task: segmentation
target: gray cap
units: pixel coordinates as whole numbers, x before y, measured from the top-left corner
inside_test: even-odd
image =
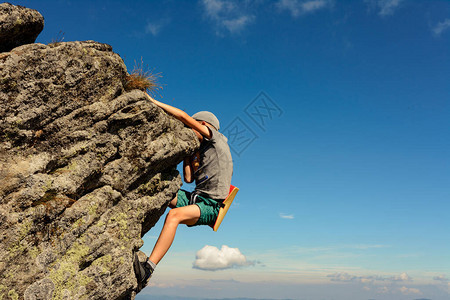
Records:
[[[208,111],[201,111],[196,113],[192,116],[195,120],[200,121],[204,121],[210,124],[216,128],[216,130],[220,130],[220,126],[218,118],[212,113]]]

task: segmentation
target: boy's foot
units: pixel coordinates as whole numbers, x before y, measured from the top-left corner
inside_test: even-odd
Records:
[[[138,285],[138,289],[137,292],[138,292],[143,289],[147,285],[150,278],[153,272],[153,270],[147,262],[147,261],[143,262],[139,261],[139,259],[137,253],[135,253],[134,258],[134,269],[136,276]]]

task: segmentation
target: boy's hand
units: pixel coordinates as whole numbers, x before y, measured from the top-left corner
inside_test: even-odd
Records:
[[[197,133],[197,135],[200,141],[202,140],[202,137],[210,138],[212,137],[212,133],[208,127],[205,122],[200,122],[196,120],[183,111],[167,104],[165,104],[154,99],[146,93],[146,95],[151,102],[165,110],[167,112],[171,114],[176,118],[183,122],[186,125],[195,130],[195,132],[200,134],[200,137]]]

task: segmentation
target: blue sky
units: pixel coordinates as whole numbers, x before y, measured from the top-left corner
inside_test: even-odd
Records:
[[[162,77],[161,101],[177,106],[192,114],[200,110],[211,110],[219,117],[225,134],[229,134],[235,163],[233,183],[241,189],[219,232],[215,233],[210,228],[180,228],[173,246],[159,266],[150,285],[137,299],[151,299],[151,295],[167,295],[191,297],[238,297],[310,299],[422,299],[444,300],[450,297],[450,200],[450,1],[377,0],[357,1],[320,0],[244,1],[220,0],[183,1],[11,1],[40,11],[45,19],[45,28],[36,42],[48,43],[55,39],[74,40],[94,40],[112,45],[114,51],[121,55],[130,71],[141,60]],[[223,270],[209,271],[194,267],[197,252],[202,249],[221,254],[228,263]],[[144,237],[143,251],[150,253],[162,225],[162,221]],[[240,260],[234,260],[229,248],[238,248]]]

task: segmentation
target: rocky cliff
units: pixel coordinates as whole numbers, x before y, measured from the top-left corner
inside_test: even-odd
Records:
[[[142,237],[158,220],[182,183],[175,166],[199,146],[195,135],[181,123],[148,101],[140,90],[125,90],[127,71],[123,61],[109,45],[87,41],[48,44],[26,44],[0,54],[0,299],[133,299],[136,294],[137,284],[133,268],[133,255],[143,244]]]

